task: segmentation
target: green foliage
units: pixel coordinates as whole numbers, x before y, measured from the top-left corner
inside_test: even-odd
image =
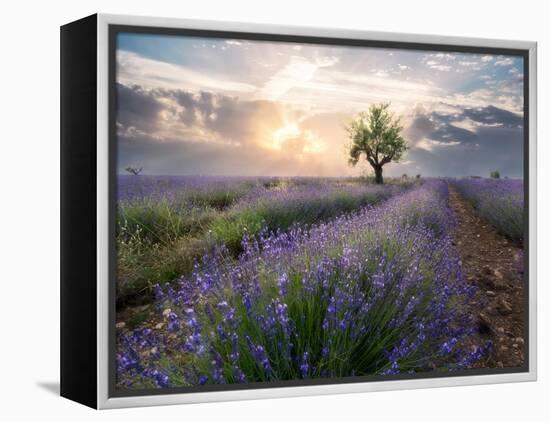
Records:
[[[167,244],[183,236],[195,235],[203,230],[217,214],[215,210],[203,207],[189,207],[182,201],[172,201],[165,199],[159,200],[145,199],[141,201],[129,203],[123,203],[119,206],[117,218],[119,228],[124,226],[128,233],[134,233],[139,229],[141,237],[155,244]]]
[[[490,177],[495,179],[499,179],[500,178],[500,174],[498,170],[494,170],[496,171],[491,171],[490,173]]]
[[[210,191],[192,191],[187,194],[186,197],[193,205],[204,208],[209,207],[219,210],[223,210],[228,208],[238,201],[241,197],[243,193],[236,190],[214,190]]]
[[[293,345],[292,356],[302,357],[306,350],[312,361],[318,364],[310,373],[309,377],[338,377],[350,375],[360,369],[360,374],[377,374],[387,369],[387,355],[401,340],[405,333],[412,336],[418,332],[413,319],[398,327],[389,324],[399,319],[408,304],[399,298],[423,298],[415,308],[415,314],[428,315],[431,299],[430,289],[414,286],[401,293],[398,281],[406,274],[408,262],[404,262],[402,268],[394,269],[396,275],[386,286],[383,301],[377,301],[365,312],[357,315],[354,325],[366,327],[360,336],[353,336],[351,329],[329,331],[323,328],[330,299],[341,290],[342,278],[338,273],[333,274],[324,286],[318,285],[312,290],[303,290],[303,281],[307,274],[315,270],[308,268],[308,257],[303,256],[304,270],[289,274],[288,294],[286,300],[289,321],[294,323],[295,331],[289,343]],[[289,335],[284,325],[277,324],[273,329],[272,338],[267,337],[261,321],[255,318],[273,306],[273,300],[278,296],[276,279],[273,274],[266,272],[260,276],[261,296],[254,301],[251,312],[246,310],[239,292],[228,292],[229,303],[235,306],[235,318],[239,323],[236,333],[238,337],[239,367],[250,381],[293,380],[302,378],[300,363],[288,359],[289,352],[275,341],[286,340]],[[349,292],[371,294],[372,277],[379,269],[377,260],[369,260],[361,275],[350,282]],[[391,261],[396,256],[406,256],[408,252],[401,246],[388,240],[364,245],[366,256],[382,254]],[[221,339],[213,345],[225,362],[224,375],[229,383],[234,383],[234,373],[229,356],[233,351],[231,341]],[[246,340],[248,336],[265,347],[272,367],[272,374],[267,374],[250,352]],[[218,328],[228,326],[223,314],[216,310],[216,303],[208,304],[211,320],[201,319],[207,333],[215,333]],[[202,373],[207,374],[211,368],[211,358],[206,355],[193,363]],[[422,357],[415,353],[400,363],[403,368],[414,368]],[[425,287],[431,286],[433,277],[428,271],[430,265],[422,261],[417,264],[425,269]],[[329,335],[331,348],[327,355],[322,351]],[[426,341],[435,349],[442,342],[436,339]],[[344,253],[340,249],[333,252],[335,259]],[[367,239],[369,234],[361,234]],[[207,313],[200,312],[201,317]],[[346,318],[340,314],[339,319]]]
[[[177,195],[158,198],[150,197],[119,202],[117,213],[117,301],[122,306],[150,302],[152,293],[152,286],[157,283],[162,285],[176,281],[179,277],[190,273],[196,260],[202,256],[217,243],[224,243],[235,257],[241,250],[241,243],[244,235],[257,236],[263,228],[285,231],[295,223],[312,224],[358,210],[362,207],[390,197],[393,192],[409,188],[414,184],[396,179],[388,179],[388,184],[396,186],[387,189],[363,188],[364,182],[356,178],[336,180],[278,179],[262,181],[263,187],[276,194],[277,198],[266,197],[250,203],[239,203],[248,188],[242,184],[230,188],[184,191]],[[307,184],[307,195],[287,198],[287,193],[294,193],[298,184]],[[324,192],[322,186],[342,187]],[[311,195],[309,188],[322,190],[316,195]]]
[[[362,192],[358,194],[343,191],[339,191],[327,196],[307,199],[298,199],[283,201],[262,201],[240,210],[235,211],[214,221],[211,228],[214,239],[225,244],[233,254],[238,254],[241,250],[241,241],[244,235],[257,236],[264,227],[271,231],[279,230],[284,231],[288,229],[294,224],[312,224],[324,221],[342,214],[351,212],[369,204],[374,204],[388,197],[390,192]]]
[[[152,286],[157,283],[164,284],[177,279],[180,275],[189,273],[192,269],[195,259],[208,251],[210,245],[208,238],[198,238],[186,236],[163,243],[156,243],[144,233],[140,226],[129,227],[122,224],[119,228],[119,235],[117,239],[117,301],[118,305],[139,304],[150,301],[152,297]]]
[[[157,283],[167,283],[190,271],[196,257],[204,253],[208,243],[202,236],[209,224],[218,217],[220,212],[210,207],[189,206],[182,197],[175,200],[163,199],[159,200],[147,199],[131,202],[121,202],[118,207],[117,220],[117,291],[117,299],[120,304],[149,301],[152,291],[152,286]],[[221,204],[215,196],[210,203]]]
[[[135,168],[130,166],[124,169],[127,171],[127,172],[136,176],[140,174],[142,172],[143,168]]]

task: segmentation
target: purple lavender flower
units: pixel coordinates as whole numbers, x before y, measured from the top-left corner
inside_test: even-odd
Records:
[[[301,376],[303,379],[308,378],[309,374],[309,365],[308,360],[309,354],[307,351],[303,353],[302,359],[300,364],[300,368]]]
[[[288,275],[284,272],[278,279],[277,286],[278,284],[279,291],[279,295],[282,297],[286,296],[287,292],[287,288],[289,281]]]
[[[473,291],[465,282],[448,232],[453,223],[447,203],[448,193],[445,181],[427,180],[421,187],[395,195],[376,207],[368,206],[314,225],[294,225],[285,231],[261,229],[256,236],[245,236],[242,241],[242,253],[238,259],[228,259],[227,249],[217,247],[197,261],[192,273],[181,278],[177,288],[155,288],[163,310],[170,309],[179,325],[172,328],[185,360],[197,362],[197,367],[189,366],[185,380],[197,383],[237,383],[286,379],[293,377],[334,377],[373,374],[389,374],[430,371],[437,359],[437,367],[468,368],[488,352],[488,347],[466,352],[459,347],[461,338],[467,334],[468,320],[460,305]],[[120,380],[127,383],[145,377],[144,368],[164,371],[167,362],[182,363],[161,347],[152,355],[142,354],[143,350],[166,345],[164,339],[156,339],[151,332],[135,331],[121,347],[118,356]],[[292,207],[299,207],[300,194],[292,192]],[[277,194],[270,205],[281,203],[287,194]],[[235,208],[257,204],[253,195],[246,204]],[[288,291],[290,275],[292,275],[292,296]],[[151,372],[149,378],[158,382]]]

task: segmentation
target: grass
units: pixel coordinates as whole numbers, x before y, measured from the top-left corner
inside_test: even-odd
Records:
[[[396,183],[384,187],[370,186],[350,179],[339,181],[319,179],[273,179],[252,180],[203,189],[171,189],[169,196],[159,193],[131,200],[119,201],[117,221],[117,303],[120,307],[151,302],[153,285],[169,283],[190,272],[195,262],[216,245],[225,245],[234,259],[242,250],[241,242],[244,236],[255,237],[263,230],[284,232],[296,224],[309,225],[329,220],[340,215],[352,212],[387,199],[397,192],[409,188],[410,184]]]
[[[226,245],[235,256],[242,251],[241,242],[244,235],[257,236],[264,227],[269,231],[285,231],[295,224],[308,225],[325,221],[339,215],[349,213],[368,205],[373,205],[389,197],[389,192],[380,191],[374,192],[363,192],[356,194],[343,191],[338,191],[323,197],[302,198],[279,201],[265,200],[258,203],[230,213],[213,221],[210,227],[214,237],[217,241]]]

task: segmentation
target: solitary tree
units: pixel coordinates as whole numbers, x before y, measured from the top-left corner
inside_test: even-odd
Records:
[[[362,154],[375,171],[375,181],[378,185],[383,183],[382,170],[383,166],[391,161],[398,162],[402,157],[407,148],[407,144],[405,139],[400,135],[403,129],[400,123],[400,118],[394,116],[394,114],[389,110],[390,103],[380,104],[371,105],[367,113],[360,113],[356,119],[347,127],[348,132],[351,143],[349,153],[349,161],[350,165],[355,166],[359,161]]]
[[[493,178],[497,179],[500,178],[500,174],[498,170],[494,170],[496,171],[491,171],[490,173],[490,177]]]
[[[140,174],[142,172],[143,168],[138,168],[130,167],[130,166],[125,169],[127,172],[132,174],[136,176]]]

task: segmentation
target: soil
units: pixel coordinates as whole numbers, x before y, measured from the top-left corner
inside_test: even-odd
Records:
[[[467,306],[468,310],[476,327],[476,332],[465,340],[465,347],[472,348],[485,345],[489,339],[494,344],[487,358],[475,365],[475,367],[521,367],[524,363],[525,342],[524,337],[524,313],[523,250],[521,245],[502,236],[491,225],[480,218],[470,204],[450,186],[450,207],[455,216],[456,224],[453,232],[454,244],[461,258],[464,276],[468,282],[476,286],[478,290]]]

